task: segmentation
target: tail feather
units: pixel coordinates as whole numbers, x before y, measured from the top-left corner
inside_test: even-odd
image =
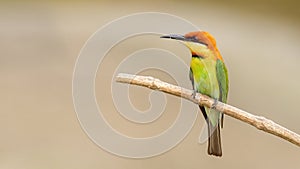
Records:
[[[222,156],[221,139],[220,133],[220,129],[219,122],[214,128],[211,123],[211,122],[208,121],[208,139],[208,153],[209,155]]]
[[[200,109],[207,123],[208,129],[208,153],[209,155],[222,156],[221,140],[220,129],[219,123],[213,127],[213,126],[208,117],[206,113],[205,107],[201,106],[199,106]]]

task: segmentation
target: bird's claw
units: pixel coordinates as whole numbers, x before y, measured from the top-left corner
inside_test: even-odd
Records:
[[[194,90],[191,96],[194,98],[192,99],[195,99],[196,93],[196,91]]]
[[[214,99],[214,103],[213,103],[211,108],[214,109],[216,109],[217,103],[218,105],[218,100],[216,99]]]

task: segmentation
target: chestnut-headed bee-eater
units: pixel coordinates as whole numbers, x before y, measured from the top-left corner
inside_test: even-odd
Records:
[[[193,89],[195,93],[193,95],[195,96],[196,92],[204,94],[224,103],[228,102],[227,101],[228,89],[228,76],[227,69],[225,65],[224,61],[216,45],[216,42],[212,35],[207,32],[203,31],[196,32],[191,32],[184,35],[169,35],[161,36],[161,38],[168,38],[178,40],[182,42],[190,49],[192,57],[190,64],[190,70],[189,77],[192,83]],[[219,122],[221,122],[221,126],[223,127],[223,116],[222,112],[219,112],[212,108],[212,109],[203,106],[199,106],[202,113],[206,121],[208,128],[208,154],[218,156],[222,156],[221,139],[220,130],[220,126]]]

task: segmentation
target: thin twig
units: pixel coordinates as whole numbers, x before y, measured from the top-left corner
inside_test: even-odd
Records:
[[[135,85],[142,86],[149,88],[153,90],[157,90],[183,98],[197,104],[205,106],[211,108],[215,101],[215,100],[203,94],[197,93],[195,97],[192,96],[193,91],[188,89],[187,89],[167,83],[155,78],[148,76],[141,76],[121,73],[116,76],[116,81],[122,83],[126,83]],[[230,105],[222,103],[223,102],[218,102],[215,109],[227,115],[247,123],[257,128],[258,129],[277,136],[282,138],[300,147],[300,135],[285,128],[266,118],[265,117],[253,115],[247,112]]]

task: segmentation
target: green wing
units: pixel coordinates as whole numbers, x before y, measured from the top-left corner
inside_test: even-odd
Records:
[[[227,103],[227,99],[229,86],[228,75],[227,69],[223,61],[222,61],[218,59],[216,65],[216,74],[219,86],[220,94],[219,101],[224,102],[222,103]],[[223,127],[223,115],[222,113],[221,120],[221,127]]]

